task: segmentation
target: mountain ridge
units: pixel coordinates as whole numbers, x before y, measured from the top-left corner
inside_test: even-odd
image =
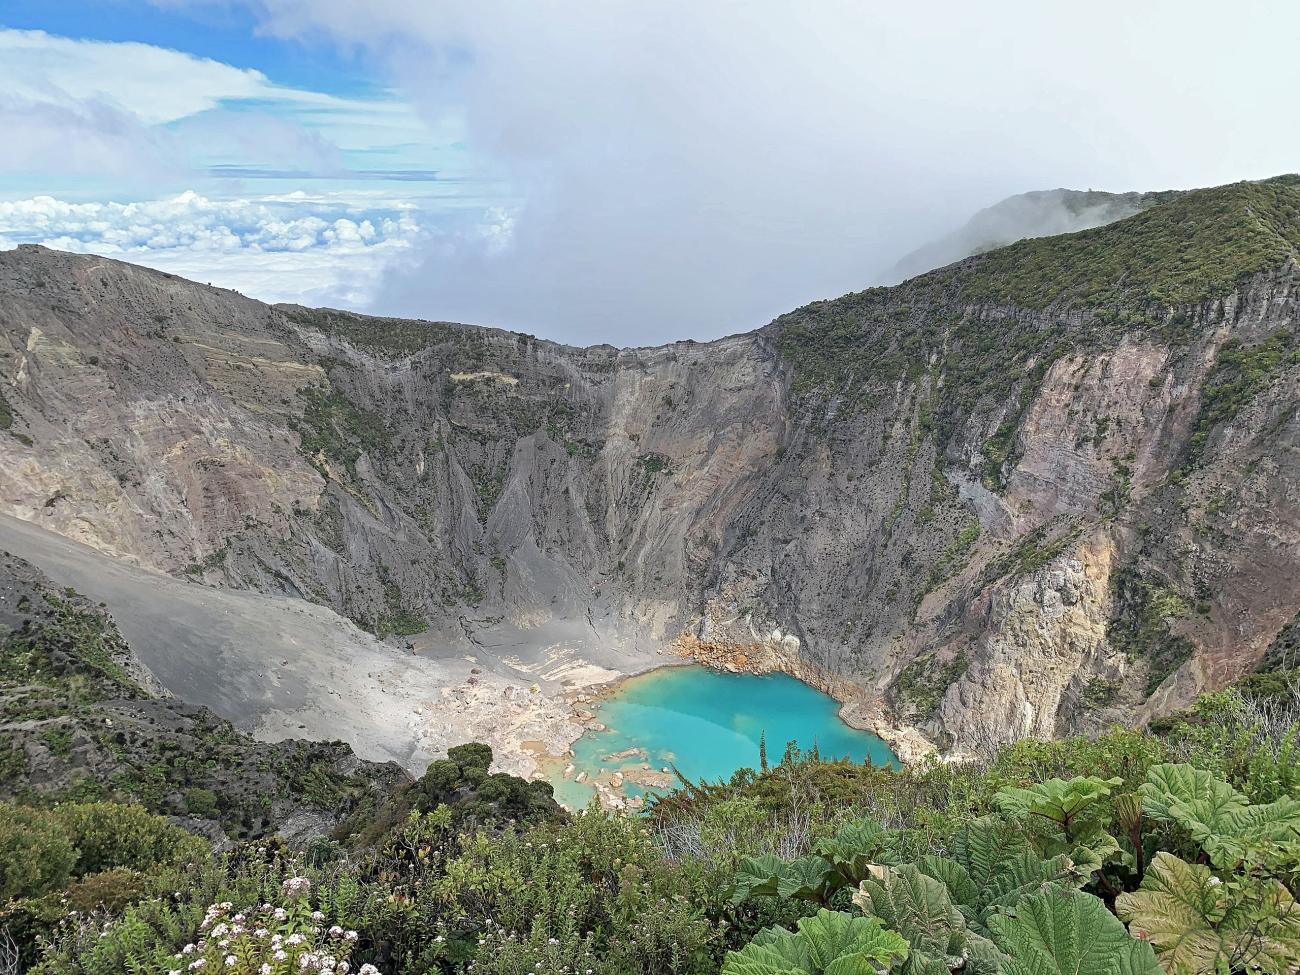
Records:
[[[509,648],[540,640],[583,658],[601,648],[616,671],[641,669],[677,640],[723,664],[784,669],[886,698],[900,718],[959,748],[982,735],[1049,734],[1160,713],[1247,670],[1300,607],[1300,587],[1282,575],[1300,551],[1292,493],[1297,487],[1295,332],[1299,177],[1185,193],[1106,227],[1004,247],[896,286],[809,304],[758,330],[714,341],[629,350],[566,347],[514,333],[271,306],[141,270],[37,250],[0,255],[0,371],[15,420],[6,444],[18,461],[0,475],[3,510],[204,583],[304,596],[422,652]],[[1237,492],[1248,498],[1230,520],[1218,499]]]

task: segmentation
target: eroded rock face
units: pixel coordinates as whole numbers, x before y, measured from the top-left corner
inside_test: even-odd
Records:
[[[1233,414],[1203,422],[1225,342],[1255,344],[1296,332],[1296,268],[1258,276],[1227,300],[1189,310],[1190,325],[1176,337],[1149,328],[1086,344],[996,384],[957,419],[933,420],[958,380],[937,353],[923,351],[886,391],[858,401],[801,389],[780,345],[784,324],[714,342],[630,350],[569,348],[502,331],[265,306],[235,294],[111,261],[24,247],[0,255],[0,388],[16,419],[0,437],[0,509],[133,561],[209,584],[299,596],[331,607],[379,635],[424,652],[454,653],[553,636],[643,657],[685,635],[711,645],[745,647],[893,702],[903,718],[956,745],[1091,727],[1120,716],[1144,718],[1247,671],[1300,606],[1300,472],[1296,452],[1300,366],[1283,360]],[[890,316],[990,330],[1087,329],[1088,319],[993,307],[919,303],[901,288]]]

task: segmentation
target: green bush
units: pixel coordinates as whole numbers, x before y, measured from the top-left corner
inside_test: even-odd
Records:
[[[182,863],[205,857],[210,849],[207,842],[138,807],[106,802],[81,804],[67,804],[52,809],[51,816],[77,852],[73,873],[79,876],[117,868],[147,870],[159,865]]]
[[[200,787],[191,787],[185,791],[184,796],[185,807],[190,814],[201,817],[209,817],[217,810],[218,798],[213,791]]]
[[[72,875],[77,861],[77,853],[72,841],[60,823],[46,812],[0,801],[0,903],[27,897],[35,897],[63,886]]]

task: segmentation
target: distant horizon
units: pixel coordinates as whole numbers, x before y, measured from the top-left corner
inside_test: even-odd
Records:
[[[0,249],[18,250],[27,247],[41,248],[74,257],[101,258],[180,278],[194,285],[229,291],[271,307],[294,305],[316,311],[330,311],[372,318],[453,325],[471,328],[509,332],[559,346],[580,349],[609,347],[622,351],[657,348],[680,344],[707,344],[753,333],[771,324],[783,315],[811,304],[830,301],[878,287],[893,287],[965,259],[1005,247],[1024,239],[1077,233],[1101,225],[1086,219],[1079,226],[1047,233],[1010,237],[992,247],[968,252],[885,284],[866,284],[838,294],[813,296],[778,312],[768,319],[707,338],[677,337],[645,344],[631,344],[602,341],[578,343],[536,334],[517,327],[493,322],[459,320],[421,313],[393,314],[380,310],[277,300],[246,292],[233,284],[210,280],[135,259],[149,254],[105,254],[61,248],[42,243],[21,243]],[[1004,199],[971,215],[972,219],[960,225],[946,237],[929,243],[937,249],[960,244],[962,232],[976,226],[975,219],[997,211],[1003,204],[1060,193],[1088,193],[1119,197],[1136,194],[1187,193],[1244,183],[1264,183],[1287,178],[1300,178],[1300,172],[1289,172],[1253,179],[1235,180],[1215,186],[1194,187],[1183,190],[1142,190],[1112,191],[1093,188],[1079,190],[1066,187],[1027,191]],[[1138,211],[1116,218],[1125,219]]]
[[[974,215],[1015,195],[1081,187],[1114,194],[1194,188],[1300,170],[1300,132],[1274,123],[1287,115],[1300,72],[1288,44],[1300,31],[1300,8],[1270,5],[1267,17],[1230,17],[1213,3],[1103,4],[1084,19],[1054,8],[1010,2],[976,10],[949,1],[921,11],[817,0],[792,17],[784,3],[566,3],[521,7],[494,0],[348,2],[285,0],[12,0],[0,14],[0,119],[10,136],[0,154],[0,248],[27,242],[110,256],[233,288],[255,298],[383,315],[480,322],[576,345],[643,346],[744,332],[806,302],[888,282],[901,259],[956,232]],[[1239,44],[1217,43],[1229,24]],[[1060,224],[1039,214],[1037,228]]]

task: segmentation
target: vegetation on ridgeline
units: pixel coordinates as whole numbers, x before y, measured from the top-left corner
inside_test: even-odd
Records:
[[[1019,241],[888,288],[877,288],[810,304],[778,318],[774,325],[779,350],[793,368],[797,394],[834,397],[846,408],[868,408],[893,396],[900,380],[916,384],[919,391],[941,380],[943,394],[923,411],[926,430],[940,445],[983,407],[998,426],[984,444],[986,484],[996,488],[1001,467],[1012,454],[1022,415],[1052,364],[1064,355],[1115,345],[1123,335],[1146,331],[1168,342],[1185,343],[1207,302],[1222,299],[1253,277],[1300,259],[1300,176],[1290,175],[1176,194],[1124,220],[1078,233]],[[1217,361],[1190,450],[1193,461],[1211,431],[1264,389],[1280,367],[1296,362],[1294,336],[1288,333],[1254,344],[1227,344]]]
[[[260,744],[208,710],[155,694],[135,671],[131,652],[105,611],[73,592],[54,590],[33,568],[7,555],[0,557],[0,736],[0,798],[48,808],[71,802],[118,802],[179,819],[207,834],[243,841],[273,834],[293,815],[337,823],[359,814],[372,815],[408,777],[395,766],[359,762],[345,743],[292,740]]]
[[[433,346],[448,343],[476,344],[478,340],[473,329],[448,323],[369,316],[341,310],[325,308],[316,309],[297,306],[280,306],[280,310],[294,323],[347,341],[357,347],[373,353],[396,355],[413,355]]]
[[[1189,306],[1227,295],[1251,276],[1280,267],[1300,254],[1300,175],[1288,175],[1257,182],[1242,182],[1179,194],[1124,220],[1076,233],[1021,241],[919,279],[935,285],[956,287],[967,301],[1006,304],[1024,308]]]

